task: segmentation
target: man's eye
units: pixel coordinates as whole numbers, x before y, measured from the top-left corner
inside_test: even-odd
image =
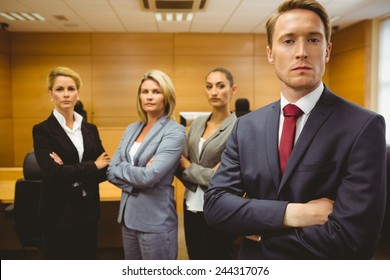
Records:
[[[286,40],[282,43],[289,45],[290,45],[294,43],[294,40],[289,39],[287,40]]]
[[[308,41],[312,43],[317,43],[321,41],[315,38],[310,38]]]

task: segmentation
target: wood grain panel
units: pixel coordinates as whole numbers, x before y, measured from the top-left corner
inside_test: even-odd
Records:
[[[98,127],[106,128],[107,127],[126,127],[131,123],[139,121],[139,119],[138,115],[133,115],[135,116],[115,117],[109,117],[101,116],[103,117],[96,116],[92,116],[91,121],[93,123]]]
[[[118,147],[126,128],[126,126],[124,127],[99,127],[99,134],[102,141],[103,147],[104,147],[106,152],[112,157]]]
[[[37,117],[46,118],[53,109],[53,105],[50,101],[47,88],[47,76],[51,68],[61,65],[69,67],[78,72],[81,77],[83,83],[80,92],[80,97],[86,108],[87,112],[90,112],[91,106],[91,91],[90,56],[23,56],[19,55],[12,57],[12,87],[13,109],[13,114],[15,118]]]
[[[365,66],[365,49],[362,48],[334,55],[330,63],[331,70],[329,74],[329,78],[332,90],[336,94],[349,100],[361,106],[364,106],[365,96],[365,83],[366,79]]]
[[[11,50],[12,54],[33,55],[42,55],[46,56],[51,55],[90,55],[91,51],[91,37],[90,33],[35,33],[15,32],[11,34]]]
[[[33,149],[32,128],[34,125],[44,120],[40,118],[14,118],[13,122],[14,126],[14,166],[19,167],[23,165],[23,161],[26,153]]]
[[[13,126],[13,119],[9,118],[0,118],[0,144],[1,150],[0,163],[0,167],[9,167],[14,166],[14,147]]]
[[[257,56],[267,56],[266,48],[268,44],[266,34],[257,34],[255,35],[254,36],[254,45],[255,43],[254,51],[254,55]]]
[[[0,119],[5,118],[11,118],[12,116],[12,108],[11,103],[12,105],[11,83],[11,76],[10,71],[11,73],[10,64],[10,59],[8,54],[4,54],[0,53]]]
[[[236,56],[252,56],[254,52],[254,42],[253,35],[247,34],[203,34],[186,33],[175,35],[174,45],[175,55],[206,55],[225,56],[229,55]]]
[[[92,55],[107,55],[111,56],[114,55],[118,56],[125,55],[149,55],[153,56],[158,55],[173,55],[173,34],[155,33],[92,33]]]
[[[10,42],[9,33],[3,30],[0,30],[0,53],[2,53],[9,54],[10,50]]]
[[[269,64],[266,56],[255,57],[255,69],[254,86],[255,90],[254,99],[254,108],[259,108],[264,106],[270,103],[275,101],[280,98],[280,86],[279,81],[275,73],[274,66]]]
[[[366,20],[353,25],[337,32],[332,35],[333,53],[336,54],[343,52],[351,51],[358,48],[363,48],[371,45],[372,21]]]
[[[232,73],[238,88],[237,95],[233,97],[230,106],[231,110],[234,110],[234,99],[241,97],[247,97],[253,104],[253,62],[252,57],[216,56],[203,56],[201,60],[196,56],[176,56],[175,61],[175,78],[177,94],[177,112],[184,111],[204,111],[209,112],[211,108],[207,100],[205,93],[205,77],[212,68],[219,67],[225,67]]]

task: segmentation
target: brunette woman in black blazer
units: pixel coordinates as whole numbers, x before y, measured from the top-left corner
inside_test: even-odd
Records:
[[[48,259],[96,259],[97,247],[97,221],[99,217],[100,200],[98,184],[106,179],[106,169],[110,160],[101,143],[98,131],[95,125],[82,121],[82,116],[74,111],[74,107],[79,97],[79,90],[81,83],[80,76],[71,69],[64,67],[58,67],[51,70],[48,77],[48,92],[55,109],[48,119],[34,126],[33,133],[34,149],[38,163],[42,171],[44,184],[41,201],[41,222],[43,227],[46,255]]]

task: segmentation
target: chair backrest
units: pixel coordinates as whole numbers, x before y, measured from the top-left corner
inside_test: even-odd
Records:
[[[238,98],[235,103],[235,108],[236,116],[239,117],[246,114],[250,112],[250,104],[248,99],[246,98]]]
[[[23,166],[23,173],[24,179],[29,180],[42,180],[42,173],[36,159],[34,151],[29,151],[26,155],[24,159]]]
[[[25,178],[18,179],[15,186],[14,215],[14,228],[23,247],[42,247],[43,243],[42,232],[39,223],[39,210],[41,191],[43,183],[42,182],[42,174],[36,161],[34,152],[29,152],[25,157],[23,165],[23,173]]]

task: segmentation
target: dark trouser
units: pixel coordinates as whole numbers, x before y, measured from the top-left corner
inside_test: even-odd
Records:
[[[187,210],[185,200],[184,202],[184,223],[185,237],[188,255],[190,260],[222,260],[235,258],[234,245],[235,236],[215,229],[211,227],[206,223],[203,212],[194,213]]]
[[[91,222],[82,225],[74,226],[63,229],[49,230],[44,233],[44,243],[46,256],[48,259],[61,260],[92,260],[97,258],[97,222]]]

